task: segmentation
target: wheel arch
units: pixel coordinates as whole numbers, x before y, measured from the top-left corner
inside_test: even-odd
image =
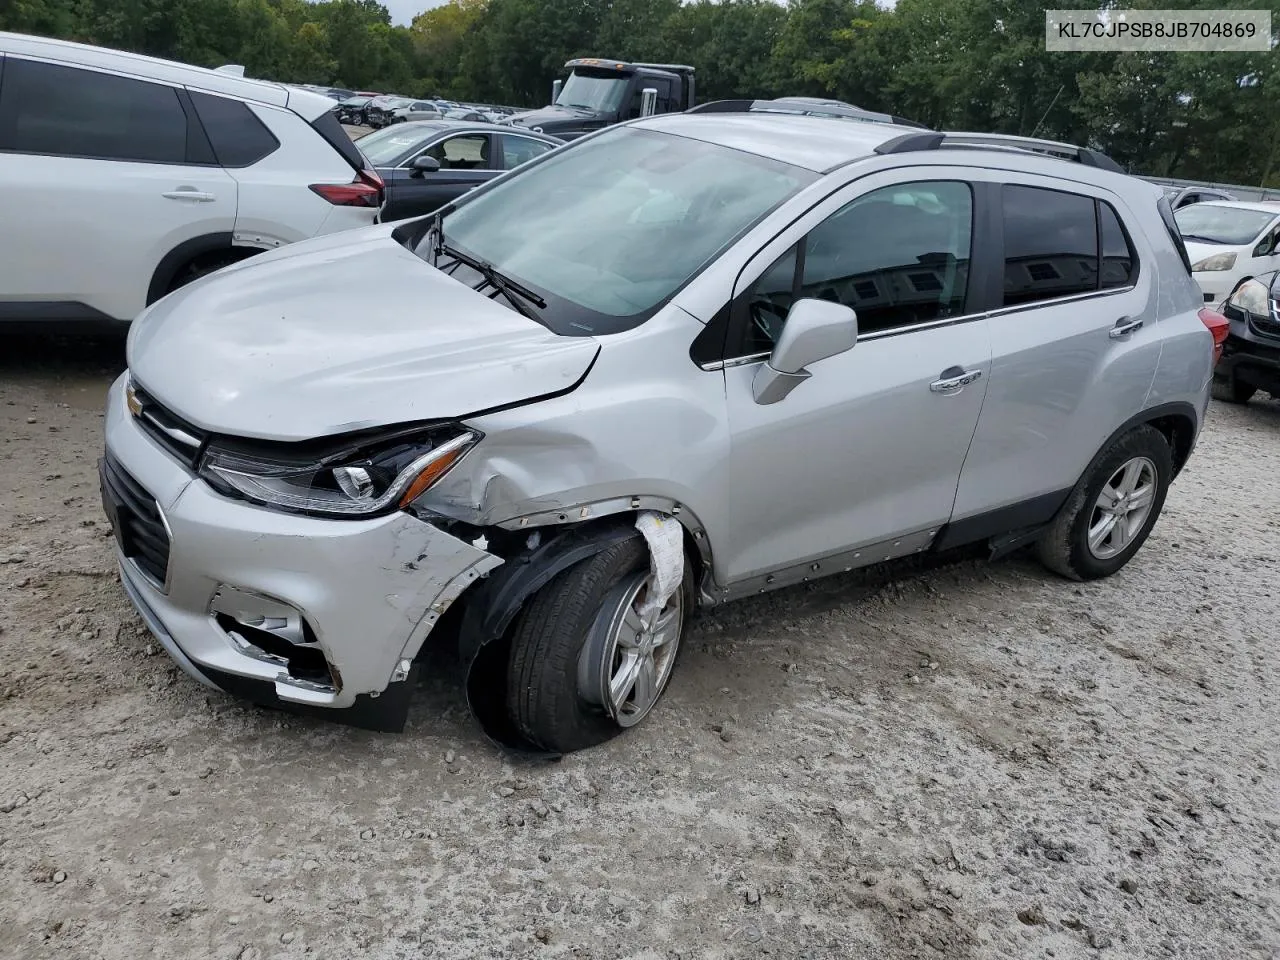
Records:
[[[229,251],[233,249],[233,233],[228,231],[207,234],[189,239],[179,244],[162,257],[153,273],[147,292],[146,302],[148,306],[163,297],[169,290],[173,281],[184,266],[201,256],[212,253]]]
[[[1104,452],[1120,437],[1136,426],[1145,424],[1153,426],[1163,434],[1169,443],[1176,477],[1188,460],[1196,442],[1200,425],[1197,410],[1190,402],[1179,401],[1161,404],[1143,411],[1128,420],[1110,436],[1099,450]]]

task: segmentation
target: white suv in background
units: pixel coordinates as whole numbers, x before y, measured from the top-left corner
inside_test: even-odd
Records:
[[[1241,281],[1280,268],[1280,203],[1262,202],[1215,201],[1198,203],[1178,209],[1174,215],[1192,263],[1193,276],[1200,287],[1206,302],[1217,303],[1229,297]]]
[[[333,101],[322,95],[181,64],[78,44],[0,32],[0,238],[0,320],[132,320],[144,307],[187,282],[237,260],[304,238],[375,223],[384,199],[383,184],[332,115]]]

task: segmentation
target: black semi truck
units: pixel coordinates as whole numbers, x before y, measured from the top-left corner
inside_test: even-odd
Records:
[[[506,123],[532,129],[563,139],[572,139],[609,125],[651,114],[685,111],[695,104],[694,67],[684,65],[632,63],[596,58],[579,58],[565,64],[569,74],[566,80],[554,82],[552,104],[544,108],[515,115]]]

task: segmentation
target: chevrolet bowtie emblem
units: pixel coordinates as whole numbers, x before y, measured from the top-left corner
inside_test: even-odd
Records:
[[[142,410],[142,403],[137,394],[132,384],[126,384],[125,393],[125,397],[128,409],[133,416],[138,417]]]

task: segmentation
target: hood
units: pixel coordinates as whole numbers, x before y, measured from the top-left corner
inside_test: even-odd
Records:
[[[551,105],[537,110],[516,114],[509,118],[509,124],[530,129],[540,128],[545,133],[561,136],[567,133],[582,133],[608,125],[609,116],[589,109],[556,105]]]
[[[156,303],[134,323],[127,346],[130,371],[142,387],[177,414],[203,429],[234,436],[285,441],[310,439],[365,428],[427,419],[454,418],[563,391],[581,380],[599,351],[593,339],[562,337],[426,264],[390,237],[392,226],[382,225],[296,244],[252,259],[185,287]]]

